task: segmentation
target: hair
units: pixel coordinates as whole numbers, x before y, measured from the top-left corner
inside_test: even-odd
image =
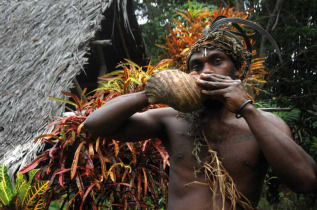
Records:
[[[241,71],[242,73],[242,78],[247,72],[247,60],[250,55],[250,53],[239,43],[233,38],[232,38],[224,33],[224,31],[219,31],[217,32],[210,32],[197,40],[192,46],[188,54],[187,55],[187,60],[186,64],[187,68],[187,71],[189,71],[189,61],[191,57],[193,54],[198,52],[201,48],[214,49],[218,49],[225,52],[231,59],[237,71]]]

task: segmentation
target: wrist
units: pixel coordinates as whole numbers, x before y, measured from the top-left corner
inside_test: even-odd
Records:
[[[243,116],[241,115],[246,106],[249,106],[253,104],[253,101],[252,100],[248,100],[244,102],[240,107],[236,113],[236,118],[240,118]]]
[[[248,104],[241,110],[239,114],[244,118],[252,114],[253,112],[257,110],[255,106],[251,103]]]

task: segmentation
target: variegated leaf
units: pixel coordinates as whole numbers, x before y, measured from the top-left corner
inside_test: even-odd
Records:
[[[49,181],[39,181],[41,182],[37,182],[32,185],[25,196],[25,198],[22,203],[24,207],[24,208],[28,208],[32,206],[38,202],[40,198],[40,194],[41,196],[47,189]]]
[[[40,198],[36,204],[32,209],[33,210],[40,210],[45,209],[46,205],[46,202],[44,198],[42,198],[44,197]]]
[[[28,174],[29,178],[29,184],[31,184],[34,177],[39,170],[40,169],[35,169],[31,170]]]
[[[23,207],[23,203],[24,205],[26,198],[26,194],[27,196],[28,192],[31,188],[30,184],[24,180],[21,184],[18,194],[19,197],[22,205]]]
[[[0,167],[0,182],[3,182],[4,187],[6,188],[10,188],[11,191],[13,191],[13,187],[11,182],[10,179],[10,178],[7,173],[7,168],[3,163]]]
[[[0,199],[1,201],[5,206],[10,204],[10,203],[12,199],[13,194],[12,190],[8,187],[7,186],[5,183],[5,181],[1,181],[3,182],[0,182]]]

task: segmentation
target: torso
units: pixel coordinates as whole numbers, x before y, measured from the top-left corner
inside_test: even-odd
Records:
[[[232,178],[238,190],[252,202],[256,203],[258,202],[264,177],[267,169],[267,164],[259,148],[259,146],[243,118],[237,119],[233,117],[221,122],[204,121],[204,126],[205,133],[208,143],[217,154],[223,165]],[[188,135],[190,127],[188,120],[178,116],[177,111],[164,119],[166,137],[163,141],[170,155],[169,190],[169,194],[168,209],[212,209],[212,194],[209,187],[199,183],[207,183],[204,172],[198,173],[194,177],[194,167],[197,168],[197,162],[192,153],[194,145],[194,141],[192,137]],[[209,158],[208,147],[207,145],[201,147],[200,157],[203,162]]]

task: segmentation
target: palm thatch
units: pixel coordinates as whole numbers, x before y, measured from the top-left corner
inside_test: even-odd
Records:
[[[132,1],[124,0],[115,1],[111,0],[28,0],[22,1],[12,0],[4,0],[0,5],[0,114],[0,162],[11,168],[11,174],[36,154],[39,148],[31,142],[35,137],[46,131],[46,126],[57,116],[61,116],[65,109],[64,105],[51,100],[49,96],[64,98],[60,91],[69,91],[73,86],[73,82],[77,75],[83,71],[88,61],[87,55],[90,49],[90,42],[95,38],[96,32],[101,30],[102,21],[106,19],[104,15],[111,9],[117,11],[121,8],[126,9]],[[127,10],[123,10],[121,24],[126,26],[127,31],[133,36],[132,30],[129,24],[129,16]],[[107,27],[107,22],[103,24]]]

